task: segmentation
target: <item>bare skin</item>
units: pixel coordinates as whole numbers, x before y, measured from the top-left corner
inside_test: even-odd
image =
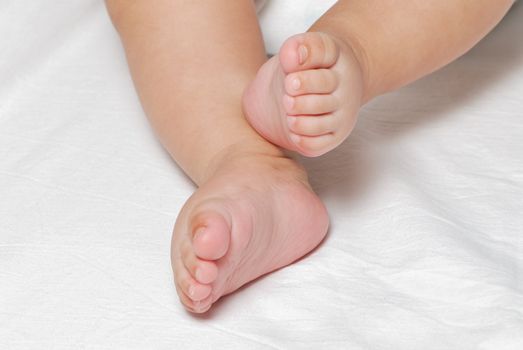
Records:
[[[447,1],[431,0],[427,1],[411,0],[341,0],[306,33],[289,38],[283,45],[279,53],[264,65],[246,91],[243,100],[244,109],[251,124],[261,135],[275,144],[306,156],[319,156],[335,148],[348,137],[355,124],[359,108],[373,97],[398,88],[434,71],[468,51],[498,23],[513,4],[513,0],[469,0]]]
[[[110,0],[106,2],[114,23],[122,38],[136,87],[147,115],[167,150],[199,187],[180,212],[174,230],[172,244],[172,264],[179,298],[188,311],[199,313],[207,311],[216,300],[258,277],[293,262],[317,246],[326,234],[329,222],[325,208],[309,186],[306,173],[301,166],[284,156],[281,150],[260,137],[248,124],[242,112],[241,97],[244,90],[266,58],[252,0],[241,0],[228,2],[167,0],[147,1]]]
[[[264,138],[284,148],[312,157],[321,155],[339,145],[350,133],[355,125],[357,112],[362,103],[363,93],[363,72],[351,47],[327,34],[318,32],[298,35],[288,39],[282,47],[279,54],[262,66],[256,78],[246,91],[243,97],[244,110],[250,123]]]
[[[179,298],[187,310],[198,313],[207,311],[215,301],[262,275],[291,263],[316,247],[326,234],[329,222],[325,207],[311,189],[304,169],[288,158],[274,144],[313,156],[324,153],[339,144],[352,130],[358,108],[372,97],[403,85],[441,66],[466,51],[500,20],[513,1],[457,1],[439,5],[439,1],[407,1],[411,6],[398,6],[397,1],[342,0],[311,28],[311,33],[290,38],[277,57],[267,62],[252,0],[223,1],[145,0],[106,0],[111,17],[122,38],[129,64],[143,107],[165,148],[199,187],[180,212],[174,230],[172,244],[172,264]],[[311,120],[329,115],[335,121],[323,124]],[[255,131],[245,119],[242,108],[246,111]],[[334,136],[322,138],[326,130]],[[414,33],[411,28],[422,28]]]

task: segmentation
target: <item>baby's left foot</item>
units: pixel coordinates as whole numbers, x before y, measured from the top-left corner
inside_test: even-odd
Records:
[[[363,86],[362,69],[351,48],[343,42],[325,33],[312,32],[293,36],[284,43],[279,53],[264,64],[259,71],[256,78],[246,90],[243,99],[244,111],[249,122],[264,138],[281,147],[312,157],[321,155],[333,149],[343,142],[353,129],[356,121],[356,116],[362,102]]]

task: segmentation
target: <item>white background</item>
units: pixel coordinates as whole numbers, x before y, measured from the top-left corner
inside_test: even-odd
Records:
[[[218,303],[209,315],[194,318],[182,309],[173,287],[169,253],[171,230],[178,211],[195,188],[159,146],[148,126],[133,89],[120,43],[107,17],[102,0],[0,1],[0,349],[483,349],[523,349],[523,25],[523,6],[518,4],[498,28],[467,55],[442,70],[402,90],[378,98],[363,109],[356,131],[342,147],[322,158],[305,161],[314,186],[330,211],[333,226],[326,241],[306,259],[261,279]],[[328,4],[317,1],[278,0],[269,4],[262,14],[264,33],[273,52],[287,35],[307,28]]]

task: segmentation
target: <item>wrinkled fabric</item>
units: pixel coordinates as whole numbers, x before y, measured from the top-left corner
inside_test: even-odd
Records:
[[[379,97],[363,108],[355,131],[341,147],[322,158],[303,160],[313,184],[329,210],[333,226],[320,248],[295,264],[259,280],[218,303],[208,316],[196,318],[185,312],[178,301],[173,284],[169,253],[171,232],[177,214],[195,187],[160,147],[148,125],[133,88],[121,45],[100,0],[58,1],[10,0],[0,3],[0,263],[0,349],[496,349],[523,349],[523,44],[523,5],[517,4],[502,24],[473,50],[449,66],[401,90]],[[316,0],[281,0],[269,2],[260,16],[268,48],[278,48],[286,36],[303,30],[329,6]]]

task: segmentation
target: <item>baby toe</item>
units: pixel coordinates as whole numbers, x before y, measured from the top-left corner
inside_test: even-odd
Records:
[[[197,280],[200,283],[205,284],[209,284],[213,282],[217,277],[218,273],[218,269],[215,263],[211,261],[207,261],[197,258],[195,254],[190,245],[183,251],[182,258],[184,265],[193,278]]]
[[[204,285],[199,283],[195,280],[190,278],[182,281],[180,285],[182,290],[190,299],[194,301],[198,301],[202,300],[206,298],[210,295],[212,291],[212,287],[209,285]]]
[[[279,55],[281,65],[286,73],[297,72],[295,71],[322,68],[328,68],[332,66],[337,62],[339,55],[339,49],[338,45],[331,36],[325,33],[317,32],[310,32],[297,35],[290,38],[282,45]]]
[[[206,298],[210,295],[212,291],[212,287],[209,285],[205,285],[198,282],[192,277],[183,264],[181,260],[176,263],[175,270],[175,281],[180,291],[192,301],[198,301],[202,300]]]
[[[284,96],[283,101],[284,107],[288,115],[320,115],[334,112],[338,107],[338,101],[336,97],[330,94],[324,95],[318,95],[313,94],[309,95],[304,95],[295,97],[286,95]]]
[[[199,258],[206,260],[215,260],[219,259],[225,255],[229,247],[230,239],[230,225],[226,219],[220,214],[210,211],[206,211],[197,215],[192,222],[192,228],[193,236],[192,243],[194,251]]]
[[[211,307],[213,303],[213,295],[211,294],[206,298],[202,300],[193,302],[193,312],[198,313],[204,313],[208,311]]]
[[[334,92],[338,86],[338,79],[335,73],[330,69],[318,69],[316,70],[309,70],[288,74],[285,80],[285,89],[288,95],[293,96],[297,96],[307,94],[328,94]]]
[[[298,135],[307,136],[317,136],[322,135],[333,132],[335,129],[335,121],[333,115],[326,115],[322,116],[288,116],[288,124],[290,131]]]
[[[333,133],[323,135],[319,136],[312,136],[314,137],[292,134],[291,135],[291,139],[296,146],[296,151],[301,154],[308,157],[317,157],[323,155],[337,146],[338,146],[339,142]]]

